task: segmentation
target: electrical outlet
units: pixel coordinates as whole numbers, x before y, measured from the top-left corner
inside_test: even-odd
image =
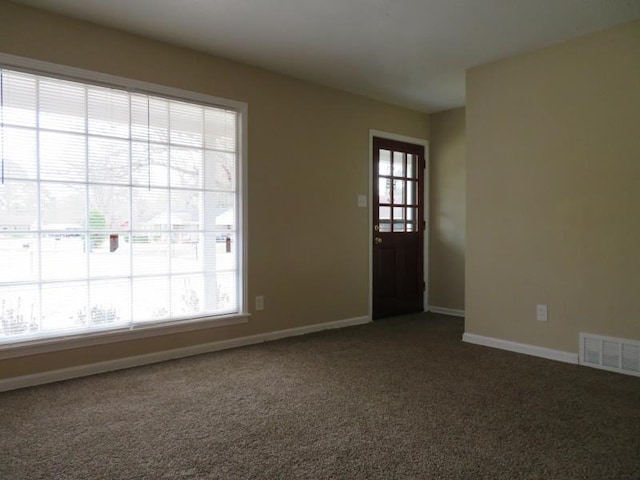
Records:
[[[264,310],[264,296],[256,296],[255,299],[255,310],[258,311]]]
[[[547,322],[548,320],[548,312],[547,305],[545,304],[538,304],[536,307],[536,317],[537,321]]]

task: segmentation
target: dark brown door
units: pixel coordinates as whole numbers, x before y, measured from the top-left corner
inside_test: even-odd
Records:
[[[373,144],[373,318],[377,319],[390,316],[424,311],[423,302],[425,285],[423,264],[424,252],[424,211],[423,198],[425,158],[424,146],[374,137]]]

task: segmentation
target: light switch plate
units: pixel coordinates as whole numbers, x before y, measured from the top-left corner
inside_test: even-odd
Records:
[[[367,205],[367,196],[365,195],[359,194],[357,200],[358,207],[366,207]]]
[[[538,304],[536,308],[536,317],[537,321],[547,322],[548,320],[548,312],[547,305],[545,304]]]

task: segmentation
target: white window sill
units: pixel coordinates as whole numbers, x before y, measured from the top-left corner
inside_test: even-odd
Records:
[[[41,338],[0,345],[0,360],[58,351],[99,345],[152,337],[233,325],[248,323],[250,314],[246,313],[201,318],[190,320],[167,322],[160,322],[149,324],[138,324],[133,327],[126,327],[96,332],[76,334],[53,338]]]

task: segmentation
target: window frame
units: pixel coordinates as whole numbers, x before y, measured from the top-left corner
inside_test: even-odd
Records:
[[[237,210],[238,222],[237,232],[238,252],[238,313],[183,319],[167,320],[117,327],[112,329],[44,338],[21,340],[0,345],[0,360],[10,358],[56,351],[179,333],[224,326],[247,323],[250,316],[248,312],[247,237],[247,164],[248,130],[247,125],[248,107],[247,103],[206,94],[118,76],[8,54],[0,53],[0,66],[39,75],[124,90],[129,92],[160,96],[165,98],[230,109],[237,111],[237,155],[238,173],[237,180],[238,200]]]

